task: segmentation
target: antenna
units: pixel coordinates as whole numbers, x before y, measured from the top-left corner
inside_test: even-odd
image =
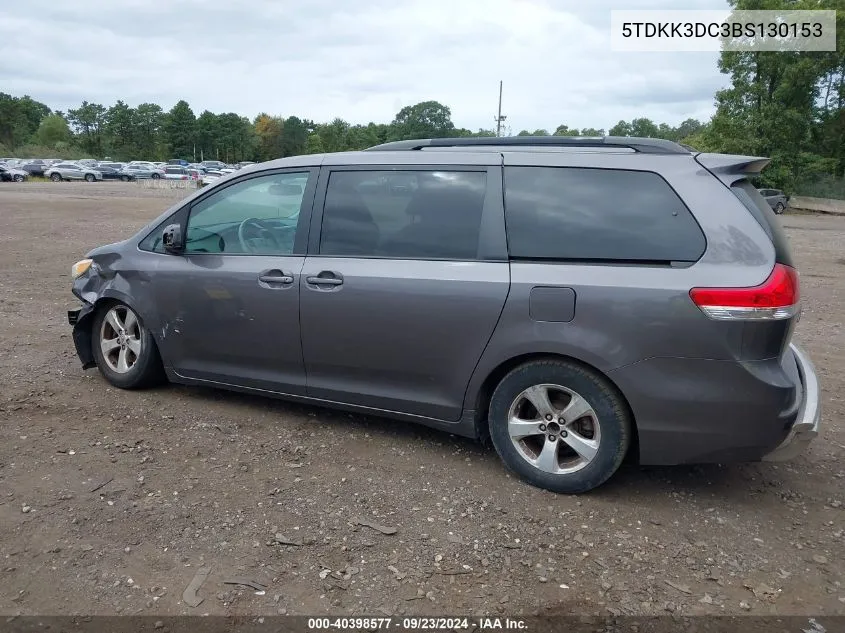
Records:
[[[498,106],[498,113],[496,117],[494,117],[494,121],[496,121],[496,138],[501,136],[502,125],[508,116],[502,114],[502,95],[503,83],[500,79],[499,95]]]

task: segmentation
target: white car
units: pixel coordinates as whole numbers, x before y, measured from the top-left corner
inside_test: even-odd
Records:
[[[204,186],[212,183],[226,174],[224,174],[216,170],[212,170],[207,172],[201,179],[201,184]]]
[[[173,165],[163,167],[164,174],[164,178],[168,180],[186,180],[190,179],[189,171],[184,167]]]
[[[22,182],[28,179],[29,174],[25,171],[11,167],[5,164],[0,164],[0,181],[7,181]]]
[[[44,176],[55,182],[60,182],[64,180],[84,180],[88,182],[101,181],[103,180],[102,172],[78,163],[64,162],[52,166],[44,172]]]

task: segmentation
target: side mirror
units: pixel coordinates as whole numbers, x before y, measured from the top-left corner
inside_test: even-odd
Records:
[[[162,236],[162,243],[166,252],[170,254],[179,254],[183,251],[182,234],[181,224],[170,224],[164,230]]]

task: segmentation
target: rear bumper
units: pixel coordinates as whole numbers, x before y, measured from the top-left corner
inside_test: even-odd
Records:
[[[801,380],[803,393],[803,400],[799,410],[798,416],[787,436],[778,447],[763,457],[763,461],[785,461],[790,460],[802,453],[819,434],[821,416],[820,389],[815,369],[808,355],[798,346],[791,344],[790,348],[795,356]]]
[[[667,465],[701,463],[720,463],[786,460],[798,454],[818,435],[820,414],[818,378],[807,353],[792,344],[782,357],[756,361],[724,361],[682,358],[653,358],[609,372],[609,376],[627,398],[633,412],[637,427],[639,462],[645,465]]]

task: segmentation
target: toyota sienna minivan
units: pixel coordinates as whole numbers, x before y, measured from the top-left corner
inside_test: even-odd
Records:
[[[414,422],[492,443],[505,465],[530,483],[557,492],[584,493],[609,479],[626,457],[644,465],[791,459],[819,433],[819,386],[812,362],[791,339],[800,313],[799,276],[778,218],[751,182],[769,162],[767,158],[705,153],[665,140],[623,137],[430,139],[392,142],[363,151],[291,157],[243,167],[182,200],[125,241],[96,248],[72,267],[73,293],[83,304],[68,314],[82,368],[96,367],[111,385],[129,390],[168,381],[243,391]]]

